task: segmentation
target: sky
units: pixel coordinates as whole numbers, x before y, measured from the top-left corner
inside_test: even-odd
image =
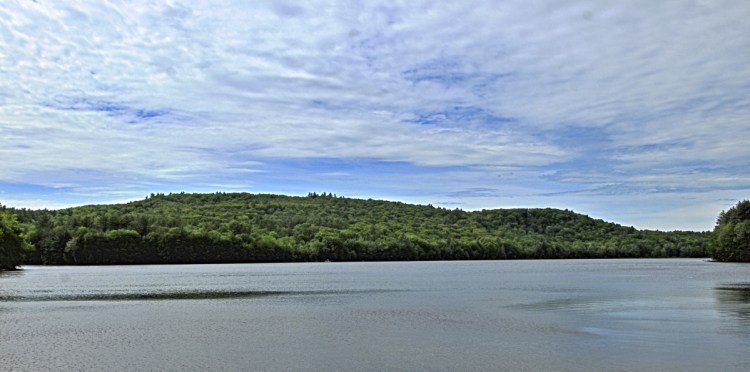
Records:
[[[222,1],[5,1],[0,4],[0,202],[6,206],[50,209],[142,199],[151,193],[224,191],[305,195],[309,192],[331,192],[341,196],[391,200],[469,210],[526,207],[563,208],[636,228],[710,231],[719,212],[750,196],[750,8],[750,1],[631,0],[625,1]]]

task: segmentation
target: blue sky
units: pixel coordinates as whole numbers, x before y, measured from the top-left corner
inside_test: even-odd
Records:
[[[638,228],[711,230],[718,212],[750,196],[750,1],[411,1],[284,2],[280,1],[8,1],[0,3],[0,203],[14,207],[51,208],[139,199],[153,192],[241,191],[301,195],[313,191],[475,210],[508,207],[558,207]]]

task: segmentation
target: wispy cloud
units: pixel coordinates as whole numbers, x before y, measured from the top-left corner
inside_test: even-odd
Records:
[[[745,197],[750,189],[750,149],[746,142],[750,104],[750,23],[750,5],[740,1],[520,2],[473,1],[457,2],[246,2],[228,1],[206,2],[4,1],[0,12],[0,201],[22,205],[59,204],[139,197],[153,191],[232,189],[303,194],[315,190],[355,196],[391,198],[424,203],[459,203],[467,209],[525,205],[565,207],[644,227],[708,229],[725,200]],[[709,216],[704,220],[679,218],[687,209]]]

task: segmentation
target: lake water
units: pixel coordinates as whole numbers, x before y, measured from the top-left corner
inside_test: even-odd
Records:
[[[226,370],[310,370],[319,371],[342,370],[610,370],[750,371],[750,265],[713,263],[692,259],[662,259],[656,260],[493,261],[365,263],[330,263],[77,267],[26,267],[23,271],[0,273],[0,370]]]

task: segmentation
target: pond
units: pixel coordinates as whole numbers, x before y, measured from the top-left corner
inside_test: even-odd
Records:
[[[0,273],[0,365],[19,370],[309,370],[318,371],[341,370],[682,370],[750,371],[750,265],[715,263],[697,259],[661,259],[657,260],[573,260],[251,264],[215,265],[51,267],[29,266],[20,271]]]

